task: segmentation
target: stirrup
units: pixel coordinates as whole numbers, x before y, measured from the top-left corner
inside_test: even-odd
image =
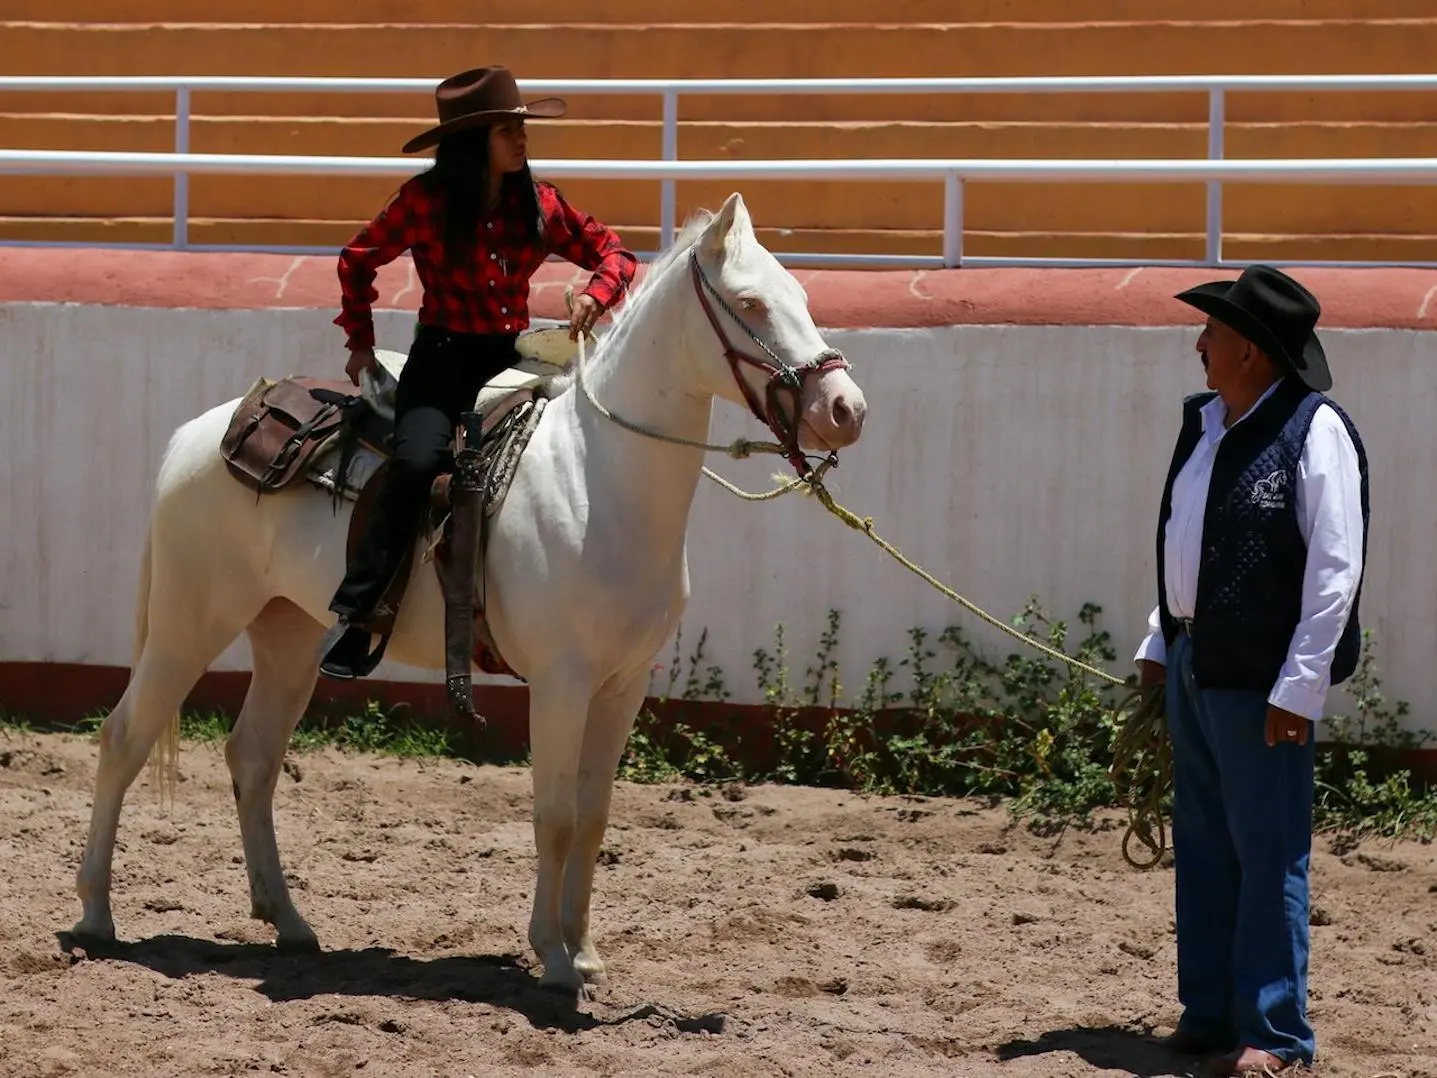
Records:
[[[343,676],[325,669],[325,663],[330,652],[343,636],[352,628],[363,628],[352,624],[341,618],[325,635],[319,646],[320,666],[319,672],[324,676],[337,680],[349,680],[368,677],[380,663],[386,650],[391,634],[387,632],[381,636],[378,646],[353,668],[348,676]]]

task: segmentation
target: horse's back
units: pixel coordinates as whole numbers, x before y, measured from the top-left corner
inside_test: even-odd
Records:
[[[220,453],[220,443],[229,422],[242,398],[237,397],[214,406],[182,423],[172,432],[161,458],[156,477],[156,497],[162,498],[179,486],[192,482],[218,466],[223,471],[223,463]]]

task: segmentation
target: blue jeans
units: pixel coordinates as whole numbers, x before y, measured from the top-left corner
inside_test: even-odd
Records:
[[[1248,691],[1199,689],[1194,681],[1190,638],[1181,635],[1168,656],[1166,701],[1173,746],[1174,778],[1173,830],[1179,999],[1185,1009],[1178,1027],[1224,1049],[1248,1046],[1270,1052],[1285,1062],[1312,1063],[1316,1041],[1307,1017],[1307,980],[1309,956],[1309,882],[1316,731],[1304,747],[1288,741],[1269,748],[1265,740],[1266,695]]]

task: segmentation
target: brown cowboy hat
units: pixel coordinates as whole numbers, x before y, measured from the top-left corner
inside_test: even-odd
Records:
[[[566,113],[566,102],[558,97],[541,98],[527,103],[522,100],[514,77],[508,68],[496,65],[467,70],[444,80],[436,87],[435,97],[438,116],[441,122],[409,140],[403,147],[403,153],[412,153],[431,146],[452,133],[490,123],[498,117],[515,116],[526,118],[558,118]]]

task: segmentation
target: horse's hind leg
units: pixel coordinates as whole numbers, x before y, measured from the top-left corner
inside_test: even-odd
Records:
[[[77,890],[84,912],[72,932],[77,939],[101,943],[115,939],[110,897],[113,852],[123,799],[161,733],[176,716],[192,688],[209,665],[237,635],[240,625],[229,627],[211,621],[182,619],[171,615],[162,625],[151,625],[124,695],[102,724],[90,825],[83,860],[77,875]]]
[[[563,937],[576,970],[588,983],[602,980],[606,968],[592,941],[590,930],[590,909],[596,862],[607,824],[617,766],[647,689],[647,676],[642,676],[614,694],[596,696],[589,709],[578,772],[576,828],[564,871],[561,913]]]
[[[251,915],[275,926],[278,946],[285,949],[318,949],[316,934],[293,905],[283,874],[273,821],[273,795],[289,740],[312,694],[318,671],[317,650],[325,628],[288,599],[272,599],[247,630],[253,654],[253,676],[240,715],[225,745],[225,756],[232,777],[251,895]]]

